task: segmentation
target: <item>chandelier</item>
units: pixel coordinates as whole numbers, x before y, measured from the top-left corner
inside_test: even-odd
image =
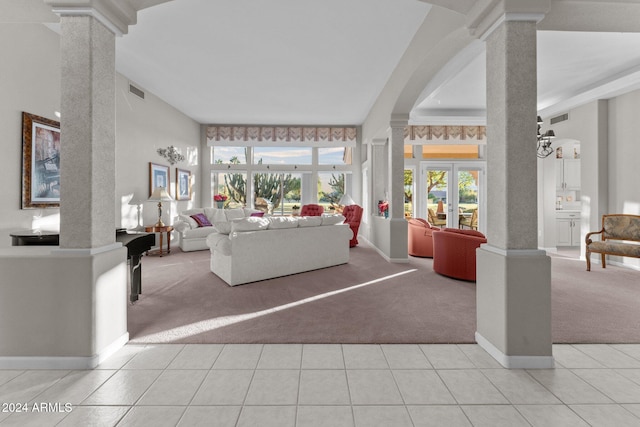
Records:
[[[551,146],[551,139],[555,138],[555,134],[553,130],[549,130],[544,133],[541,133],[541,125],[543,121],[540,116],[537,116],[537,156],[540,158],[545,158],[552,154],[554,150]]]

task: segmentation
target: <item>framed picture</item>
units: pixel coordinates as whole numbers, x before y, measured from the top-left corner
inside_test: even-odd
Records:
[[[149,165],[149,176],[150,192],[150,196],[157,187],[164,187],[168,193],[170,193],[169,189],[170,177],[170,173],[169,166],[160,165],[150,162]]]
[[[178,168],[176,168],[176,200],[191,200],[191,171]]]
[[[60,122],[23,112],[22,117],[22,149],[23,154],[22,175],[22,209],[35,208],[60,207]]]

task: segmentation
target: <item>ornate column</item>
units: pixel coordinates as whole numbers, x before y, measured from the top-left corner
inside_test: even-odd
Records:
[[[537,247],[537,173],[536,140],[537,81],[536,72],[536,23],[545,15],[528,13],[506,14],[492,25],[486,36],[487,52],[487,233],[488,243],[477,250],[477,327],[476,338],[479,344],[503,365],[512,368],[548,368],[553,366],[551,331],[551,308],[550,291],[551,273],[550,258]]]

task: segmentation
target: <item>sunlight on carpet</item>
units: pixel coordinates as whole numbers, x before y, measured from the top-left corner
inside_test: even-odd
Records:
[[[219,317],[197,322],[167,330],[161,332],[140,337],[141,341],[151,342],[173,340],[184,338],[256,318],[281,311],[289,309],[336,295],[388,280],[417,271],[417,269],[412,269],[382,277],[345,288],[313,296],[297,301],[256,312],[237,315]]]

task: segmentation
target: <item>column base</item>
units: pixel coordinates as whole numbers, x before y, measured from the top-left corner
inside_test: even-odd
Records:
[[[485,244],[477,250],[477,282],[476,287],[477,309],[477,327],[476,338],[479,344],[504,366],[510,368],[553,368],[551,325],[551,262],[545,251],[537,250],[506,250]]]

